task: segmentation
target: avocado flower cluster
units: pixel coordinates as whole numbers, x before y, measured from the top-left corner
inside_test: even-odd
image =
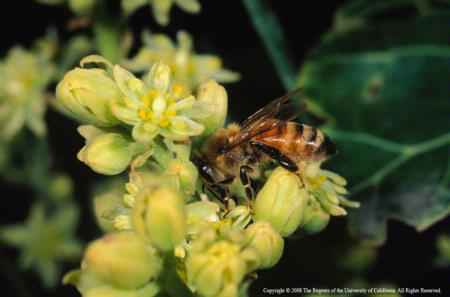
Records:
[[[219,88],[217,84],[198,99],[191,95],[181,96],[183,91],[180,85],[172,80],[170,68],[162,61],[155,63],[144,81],[137,78],[131,73],[118,65],[114,65],[100,56],[89,56],[81,61],[82,68],[77,68],[68,72],[57,87],[56,94],[58,101],[63,109],[87,125],[80,126],[79,132],[86,140],[86,146],[78,153],[78,158],[97,172],[108,175],[117,174],[125,170],[133,160],[140,163],[151,156],[153,148],[152,142],[163,139],[182,142],[193,136],[199,136],[205,130],[204,120],[221,111],[216,109],[213,113],[214,104],[207,103],[212,92]],[[92,68],[86,67],[93,64],[97,66]]]
[[[321,231],[328,225],[331,216],[344,216],[347,212],[342,206],[357,207],[358,205],[346,199],[345,179],[336,174],[321,168],[321,163],[311,162],[306,165],[301,177],[280,167],[275,168],[268,178],[259,180],[263,185],[252,202],[242,198],[238,183],[231,188],[232,202],[227,209],[208,187],[203,185],[196,167],[191,160],[196,151],[209,136],[225,124],[228,101],[226,90],[212,79],[199,85],[196,95],[186,94],[172,75],[171,67],[160,60],[155,62],[143,81],[118,65],[113,65],[100,56],[89,56],[82,60],[81,67],[68,72],[57,88],[57,97],[63,109],[84,123],[78,130],[87,141],[77,157],[97,172],[108,175],[121,173],[128,168],[128,182],[116,184],[94,198],[94,204],[97,221],[106,234],[93,242],[86,248],[80,268],[66,274],[63,282],[75,285],[83,296],[94,297],[108,296],[149,297],[163,294],[174,296],[233,297],[245,290],[256,277],[258,270],[269,269],[278,263],[283,254],[284,240],[294,234],[312,235]]]

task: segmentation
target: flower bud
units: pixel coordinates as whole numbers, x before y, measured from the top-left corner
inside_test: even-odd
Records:
[[[85,252],[83,264],[83,270],[108,283],[117,287],[131,289],[141,287],[151,280],[157,277],[162,267],[162,261],[145,243],[138,235],[133,232],[119,232],[107,235],[97,240],[90,244]]]
[[[210,201],[204,201],[200,201],[187,204],[187,210],[188,234],[197,234],[202,230],[209,227],[212,224],[220,222],[219,214],[220,208],[218,204]]]
[[[310,235],[316,234],[324,230],[328,224],[330,219],[330,215],[322,208],[319,202],[314,199],[316,198],[311,198],[308,202],[308,204],[305,210],[305,214],[298,231],[305,234]]]
[[[78,129],[79,133],[86,139],[86,145],[81,149],[77,155],[77,158],[93,169],[96,172],[107,175],[112,175],[117,174],[125,170],[130,163],[132,158],[145,150],[144,146],[133,142],[130,137],[118,132],[114,132],[108,133],[107,131],[99,129],[93,126],[80,126]]]
[[[258,252],[260,256],[260,262],[258,268],[267,269],[272,267],[278,262],[282,255],[284,246],[284,241],[280,234],[274,230],[268,222],[264,221],[259,221],[249,226],[245,231],[250,242],[249,245],[255,247]]]
[[[195,190],[195,186],[197,179],[198,172],[195,166],[192,162],[188,161],[184,161],[179,159],[175,159],[170,162],[164,175],[170,175],[168,176],[174,175],[177,177],[177,181],[178,187],[182,193],[189,195],[193,194]]]
[[[187,279],[188,285],[201,295],[206,297],[219,296],[227,296],[226,293],[235,294],[229,296],[236,296],[238,286],[244,277],[246,272],[246,264],[240,253],[241,246],[236,243],[221,239],[216,238],[213,229],[203,231],[200,235],[194,242],[187,261],[186,266]]]
[[[88,297],[152,297],[157,295],[159,291],[159,287],[154,283],[150,283],[143,287],[132,290],[126,290],[120,289],[113,287],[107,286],[103,286],[95,287],[87,291],[83,296]]]
[[[254,208],[254,217],[255,221],[263,220],[267,220],[272,226],[276,230],[284,237],[291,235],[297,228],[301,222],[303,217],[305,208],[308,200],[308,196],[305,187],[303,187],[298,177],[293,173],[286,170],[281,167],[277,167],[273,172],[265,184],[256,197]]]
[[[223,127],[226,118],[227,112],[228,101],[226,89],[220,85],[214,80],[208,80],[208,81],[200,85],[198,90],[197,99],[200,102],[205,102],[212,111],[208,116],[203,118],[200,118],[196,121],[205,126],[205,129],[202,136],[206,137],[213,133],[217,129]]]
[[[65,75],[63,79],[58,85],[56,89],[56,96],[62,107],[81,120],[90,123],[101,126],[113,126],[119,122],[112,113],[109,107],[109,101],[116,99],[117,100],[121,99],[123,95],[115,83],[104,70],[99,68],[89,69],[76,68]]]
[[[166,251],[171,250],[183,240],[186,234],[186,207],[180,194],[176,191],[168,187],[160,187],[151,192],[143,194],[137,205],[134,208],[131,214],[131,219],[134,229],[142,236],[149,239],[152,245],[161,250]]]
[[[71,9],[76,13],[81,15],[85,15],[89,14],[92,10],[95,4],[96,0],[69,0],[69,4]]]
[[[115,211],[118,206],[123,205],[123,196],[119,191],[113,190],[99,195],[94,198],[94,210],[97,222],[101,229],[105,232],[113,232],[118,230],[114,225],[114,219]]]
[[[235,208],[231,210],[229,214],[228,213],[227,218],[230,218],[232,221],[232,226],[240,229],[244,229],[250,222],[252,218],[251,215],[251,208],[247,206],[241,205],[240,205]]]
[[[75,285],[81,294],[86,297],[152,297],[158,294],[160,290],[159,286],[154,282],[150,282],[140,287],[134,289],[126,288],[119,288],[104,282],[88,272],[79,270],[73,270],[66,274],[63,279],[63,284],[70,284]]]

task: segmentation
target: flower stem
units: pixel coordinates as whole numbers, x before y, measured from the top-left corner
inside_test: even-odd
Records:
[[[295,85],[294,79],[295,73],[291,59],[289,57],[286,40],[278,20],[272,10],[269,6],[268,1],[254,0],[243,0],[243,3],[257,32],[262,40],[265,47],[271,59],[283,85],[287,91],[294,89]]]

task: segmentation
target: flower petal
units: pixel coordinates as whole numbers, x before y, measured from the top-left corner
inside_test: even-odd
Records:
[[[137,110],[132,109],[128,107],[122,103],[119,103],[115,101],[111,101],[110,104],[110,108],[113,114],[121,121],[129,125],[134,125],[139,122],[140,119],[139,119]]]
[[[175,47],[173,43],[170,38],[163,34],[151,34],[148,30],[144,30],[142,34],[142,40],[145,45],[152,49],[156,51],[174,51]]]
[[[199,101],[195,101],[192,107],[181,110],[178,114],[178,115],[193,119],[198,119],[205,118],[211,115],[213,111],[208,103]]]
[[[164,63],[164,62],[160,60],[153,65],[146,79],[146,81],[150,87],[157,90],[160,95],[165,94],[170,89],[171,83],[171,71],[168,65]]]
[[[200,135],[204,130],[204,126],[188,118],[179,116],[174,116],[174,117],[170,119],[170,123],[169,128],[170,132],[177,134],[181,136],[193,136]]]
[[[182,30],[177,33],[177,41],[180,49],[185,51],[190,52],[192,49],[192,37],[187,32]]]
[[[159,132],[159,128],[157,126],[150,122],[139,122],[133,127],[132,132],[132,137],[138,142],[142,143],[146,143],[151,142],[158,133]]]
[[[148,89],[142,81],[138,79],[131,73],[118,65],[115,65],[113,70],[114,74],[114,78],[118,86],[123,93],[129,98],[139,101],[141,97],[147,95]]]
[[[103,57],[98,55],[90,55],[88,56],[87,56],[80,61],[80,66],[84,68],[85,68],[86,64],[93,64],[102,65],[105,67],[99,67],[105,69],[112,78],[113,74],[113,64]]]
[[[191,95],[184,99],[180,100],[173,105],[167,108],[167,110],[174,110],[176,111],[191,108],[194,106],[195,101],[195,97]]]
[[[191,13],[198,13],[201,9],[200,3],[196,0],[175,0],[176,3],[185,11]]]
[[[158,24],[164,26],[168,24],[169,22],[169,13],[171,8],[173,4],[173,0],[159,0],[157,1],[152,1],[153,9],[153,15],[155,19]]]

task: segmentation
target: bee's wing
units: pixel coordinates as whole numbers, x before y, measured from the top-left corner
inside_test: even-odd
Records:
[[[291,121],[298,117],[306,108],[306,103],[303,101],[297,104],[289,101],[291,98],[303,94],[303,88],[300,88],[288,93],[281,97],[274,100],[253,114],[240,125],[241,129],[241,134],[221,150],[224,152],[228,151],[254,137],[267,131],[275,128],[282,123],[286,121]]]

